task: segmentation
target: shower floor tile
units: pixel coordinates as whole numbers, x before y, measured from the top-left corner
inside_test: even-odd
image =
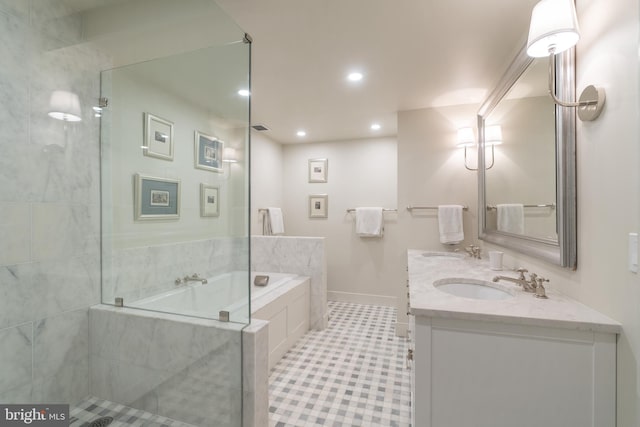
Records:
[[[119,404],[93,397],[88,397],[81,402],[70,411],[70,427],[86,427],[93,421],[102,417],[112,417],[113,421],[108,425],[110,427],[194,427],[194,426],[144,411],[132,408]]]
[[[330,318],[328,328],[323,331],[310,331],[283,357],[269,375],[270,427],[299,426],[358,426],[403,427],[410,426],[410,372],[406,367],[407,339],[395,336],[396,312],[395,308],[333,302],[329,302]]]

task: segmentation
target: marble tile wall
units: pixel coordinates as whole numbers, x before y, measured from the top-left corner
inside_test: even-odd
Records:
[[[320,237],[268,236],[251,236],[251,263],[252,271],[265,272],[284,272],[307,276],[311,278],[310,329],[321,330],[326,328],[328,323],[327,302],[327,267],[325,243],[325,239]]]
[[[202,277],[211,277],[234,270],[247,270],[248,264],[247,238],[216,238],[211,239],[133,248],[120,250],[105,258],[105,262],[103,288],[103,301],[110,304],[116,296],[124,298],[125,303],[160,293],[175,288],[175,279],[196,273]]]
[[[212,320],[189,318],[173,315],[100,305],[90,308],[91,395],[113,401],[198,426],[236,426],[242,410],[242,385],[241,324],[222,324]],[[245,339],[245,362],[254,360],[255,352],[268,353],[264,347],[267,329],[256,324],[255,337]],[[267,381],[267,367],[258,363],[265,358],[258,358],[257,362],[249,364],[252,372],[249,378],[262,378],[263,382]],[[265,401],[267,389],[266,383],[257,388],[252,382],[246,391],[253,394],[258,388],[265,394],[258,399],[252,394],[247,396],[247,402]],[[262,404],[263,414],[267,420],[267,406]],[[262,366],[263,372],[255,373]]]
[[[0,172],[0,343],[0,400],[4,403],[76,403],[90,393],[89,307],[101,302],[99,120],[91,111],[100,96],[100,71],[111,68],[109,58],[84,40],[81,15],[72,10],[78,4],[64,0],[0,0]],[[223,264],[239,270],[248,251],[246,239],[226,241],[197,242],[187,247],[152,247],[143,254],[124,254],[116,261],[119,274],[106,276],[127,292],[144,295],[159,276],[131,285],[122,279],[141,265],[156,267],[149,259],[173,264],[175,252],[186,255],[172,270],[156,268],[154,274],[169,278],[190,273],[213,274]],[[48,117],[50,96],[54,90],[72,91],[80,98],[82,122],[63,122]],[[181,334],[174,332],[169,343],[170,353],[146,353],[153,371],[181,368],[170,364],[170,358],[181,353]],[[184,378],[195,378],[213,359],[209,356],[214,353],[218,359],[239,365],[241,359],[225,350],[210,349],[186,369]],[[136,394],[134,388],[127,397],[149,406],[152,400],[162,407],[163,393]],[[117,379],[127,375],[128,370],[116,371],[107,349],[104,363],[96,365],[98,372],[111,372]],[[241,400],[221,397],[229,413],[235,411]],[[138,357],[139,342],[117,357]],[[209,272],[200,267],[207,258],[220,260]],[[163,376],[166,389],[174,388],[177,378]],[[240,333],[225,339],[239,341],[230,347],[240,348]],[[158,335],[157,324],[150,323],[148,333]],[[142,367],[132,363],[130,370],[136,372]],[[206,335],[202,340],[217,342]],[[237,373],[232,380],[240,381]]]
[[[46,402],[73,403],[88,395],[89,346],[88,335],[88,307],[100,301],[99,210],[99,123],[91,108],[99,96],[99,71],[107,67],[108,59],[91,46],[80,43],[81,23],[79,16],[68,9],[68,1],[0,0],[0,151],[0,270],[0,401],[8,403]],[[50,95],[55,90],[72,91],[79,96],[83,121],[74,123],[58,121],[48,116]]]

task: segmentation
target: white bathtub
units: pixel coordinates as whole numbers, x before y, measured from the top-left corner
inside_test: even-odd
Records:
[[[269,349],[268,364],[270,371],[281,358],[310,328],[310,278],[293,274],[254,272],[251,276],[251,318],[268,321]],[[233,272],[207,279],[208,283],[191,282],[187,285],[181,285],[172,290],[127,304],[127,307],[218,320],[220,311],[229,312],[229,322],[248,323],[247,272]],[[265,286],[254,286],[254,279],[257,274],[270,276],[269,283]]]
[[[171,290],[126,304],[128,307],[212,319],[218,319],[220,311],[226,311],[230,313],[230,321],[235,322],[246,323],[248,317],[247,272],[237,271],[219,275],[208,279],[206,285],[199,282],[191,282],[187,285],[181,285]],[[286,284],[293,285],[292,280],[298,282],[301,278],[294,274],[253,272],[251,276],[251,310],[252,314],[266,304],[281,295],[283,290],[281,287]],[[271,278],[267,286],[257,286],[253,285],[256,274],[267,275]]]

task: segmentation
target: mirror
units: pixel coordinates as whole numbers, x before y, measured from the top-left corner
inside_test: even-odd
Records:
[[[576,268],[576,197],[575,174],[575,109],[555,106],[548,94],[548,58],[530,58],[523,47],[478,112],[479,151],[478,163],[480,239],[569,268]],[[574,50],[561,54],[556,62],[556,94],[566,98],[573,97],[575,81]],[[495,139],[489,134],[496,124],[501,130],[500,146],[490,146]]]

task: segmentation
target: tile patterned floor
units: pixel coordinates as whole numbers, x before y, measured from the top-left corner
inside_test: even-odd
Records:
[[[103,417],[112,417],[113,421],[109,425],[109,427],[194,427],[194,426],[140,410],[132,408],[119,404],[93,397],[88,397],[81,402],[70,411],[70,427],[85,427],[89,426],[91,422]]]
[[[395,336],[396,312],[394,308],[333,302],[329,302],[330,317],[329,326],[325,331],[312,331],[303,337],[295,347],[288,352],[272,371],[270,377],[270,427],[334,426],[403,427],[410,426],[410,374],[405,365],[407,346],[406,339]]]
[[[410,374],[405,365],[407,346],[406,340],[395,336],[396,313],[394,308],[329,302],[330,317],[329,326],[325,331],[311,331],[277,364],[270,376],[270,427],[296,427],[319,426],[341,427],[354,426],[379,427],[410,427]],[[85,427],[98,418],[108,416],[115,418],[110,427],[195,427],[190,425],[105,400],[89,397],[72,409],[70,416],[70,427]]]

